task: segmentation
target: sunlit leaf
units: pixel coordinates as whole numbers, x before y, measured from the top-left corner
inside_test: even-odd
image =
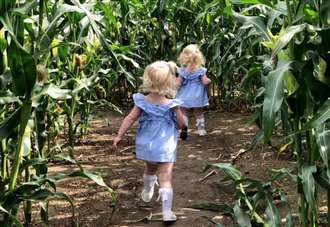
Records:
[[[266,79],[265,92],[265,96],[263,106],[263,120],[264,140],[268,142],[274,130],[275,124],[275,120],[276,114],[279,110],[283,101],[284,95],[284,84],[283,82],[285,74],[290,68],[290,62],[284,61],[280,61],[277,68],[269,73]]]
[[[288,94],[288,96],[290,96],[296,92],[299,87],[299,85],[296,79],[293,74],[289,71],[287,71],[284,76],[284,85],[285,89]]]
[[[69,89],[64,89],[60,88],[54,84],[50,84],[46,90],[45,89],[45,94],[46,94],[53,98],[53,99],[60,100],[70,99],[71,97],[71,90]]]
[[[327,99],[324,103],[318,110],[311,120],[306,123],[303,127],[302,130],[307,130],[312,128],[316,128],[318,127],[330,118],[330,99]]]
[[[234,11],[233,12],[234,17],[238,19],[239,21],[243,23],[244,26],[250,27],[254,27],[258,32],[263,39],[263,40],[267,40],[270,41],[271,39],[271,37],[268,30],[267,29],[265,24],[261,17],[255,16],[245,16]]]
[[[318,79],[320,81],[330,86],[330,75],[326,75],[327,67],[327,63],[323,58],[319,56],[318,63],[314,63],[314,69],[313,73],[314,77]]]
[[[232,164],[228,163],[218,163],[216,164],[212,164],[211,166],[221,169],[228,177],[234,181],[236,181],[241,179],[241,175],[240,171],[235,168]]]
[[[323,164],[326,168],[327,177],[330,179],[330,168],[329,164],[330,158],[330,124],[328,123],[324,123],[317,127],[316,134],[316,140],[318,144],[319,148],[319,152],[321,157],[323,161]]]
[[[303,31],[306,26],[305,24],[300,24],[298,25],[294,25],[287,28],[282,32],[281,32],[278,40],[277,41],[276,46],[272,54],[272,57],[276,56],[292,39],[296,34],[302,31]]]
[[[22,155],[23,157],[28,156],[31,152],[31,130],[32,130],[29,125],[27,125],[24,132],[22,140]]]
[[[316,207],[317,205],[315,199],[315,183],[313,175],[316,171],[316,166],[311,166],[303,165],[299,174],[299,177],[302,183],[303,187],[304,194],[306,198],[307,202],[311,208],[314,214],[318,213],[317,212],[317,208]]]

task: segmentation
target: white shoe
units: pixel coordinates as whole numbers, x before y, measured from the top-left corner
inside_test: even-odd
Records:
[[[198,132],[199,136],[205,136],[207,133],[205,129],[203,128],[198,128]]]
[[[141,197],[144,202],[150,202],[153,196],[154,192],[154,188],[155,184],[158,185],[158,183],[159,182],[155,181],[152,186],[149,190],[145,188],[143,190],[141,194]]]
[[[175,216],[174,212],[170,212],[168,213],[163,213],[163,222],[168,223],[175,222],[177,219],[176,214]]]

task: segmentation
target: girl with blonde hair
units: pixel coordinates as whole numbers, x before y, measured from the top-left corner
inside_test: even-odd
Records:
[[[184,127],[184,116],[179,106],[182,103],[177,99],[170,99],[170,97],[174,97],[176,93],[175,68],[176,66],[174,62],[156,61],[146,67],[143,77],[142,91],[149,94],[145,95],[138,93],[133,95],[134,106],[130,113],[125,117],[113,142],[113,148],[117,149],[119,143],[125,134],[135,121],[139,120],[139,127],[136,138],[136,158],[145,161],[145,168],[143,177],[144,187],[141,194],[142,200],[146,202],[150,202],[154,193],[154,187],[158,179],[160,187],[158,192],[162,202],[162,209],[163,219],[164,223],[176,221],[176,216],[172,210],[173,191],[171,183],[173,166],[176,159],[176,150],[178,138],[178,128]]]
[[[203,113],[203,108],[209,105],[208,101],[207,90],[206,84],[207,86],[211,81],[206,75],[207,69],[202,66],[206,63],[203,55],[198,46],[194,44],[190,44],[183,49],[178,58],[178,62],[182,67],[178,68],[178,72],[179,76],[177,82],[179,89],[178,93],[176,97],[183,102],[181,106],[185,116],[185,122],[188,127],[188,113],[191,109],[193,111],[196,119],[196,125],[198,133],[201,136],[206,135],[204,114]],[[187,127],[183,128],[180,137],[184,140],[187,138]]]

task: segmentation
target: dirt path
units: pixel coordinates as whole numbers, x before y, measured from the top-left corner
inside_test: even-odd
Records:
[[[135,129],[130,132],[124,141],[124,148],[122,152],[114,153],[110,150],[113,137],[121,122],[123,116],[103,113],[94,116],[89,135],[77,147],[76,155],[85,168],[101,172],[106,183],[117,190],[119,194],[118,208],[111,220],[110,217],[112,210],[109,194],[101,187],[90,181],[77,178],[65,180],[59,184],[58,191],[64,191],[73,198],[78,226],[115,226],[119,227],[130,226],[163,226],[162,221],[154,221],[147,223],[137,221],[152,214],[154,219],[162,219],[159,214],[161,207],[160,202],[155,201],[157,194],[150,204],[142,202],[139,196],[142,188],[143,163],[133,158]],[[254,127],[246,127],[247,116],[241,114],[208,112],[206,116],[208,135],[204,137],[200,137],[195,134],[192,121],[188,141],[179,141],[178,158],[174,172],[174,209],[179,219],[173,226],[200,226],[214,226],[205,217],[211,218],[225,226],[232,226],[233,222],[230,217],[222,215],[216,212],[206,211],[191,208],[192,205],[207,202],[231,204],[234,200],[235,190],[233,186],[224,184],[220,181],[223,176],[220,172],[202,181],[200,180],[208,173],[202,171],[208,163],[230,162],[237,153],[247,149],[256,130]],[[276,168],[290,166],[290,161],[276,159],[273,151],[264,146],[258,146],[256,151],[250,151],[240,156],[235,163],[242,173],[250,176],[263,178],[268,167]],[[50,226],[71,226],[72,220],[69,205],[62,201],[52,201],[50,205]],[[52,173],[72,171],[72,166],[68,165],[54,166],[49,168]],[[39,217],[36,217],[34,223],[38,222]]]

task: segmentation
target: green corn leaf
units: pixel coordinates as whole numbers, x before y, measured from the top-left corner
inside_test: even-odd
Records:
[[[48,26],[45,30],[40,39],[40,45],[42,50],[49,49],[51,45],[53,39],[56,34],[58,34],[56,31],[58,24],[58,22],[62,16],[66,13],[70,13],[75,12],[80,13],[84,12],[76,6],[71,5],[67,4],[59,4],[59,5],[57,8],[55,13]]]
[[[29,97],[31,96],[33,88],[35,84],[36,80],[36,68],[35,61],[31,54],[30,54],[23,49],[17,46],[15,42],[11,42],[8,52],[8,60],[12,76],[12,80],[14,87],[14,91],[15,95],[19,96],[23,96],[25,95]]]
[[[326,168],[326,173],[328,178],[330,179],[330,168],[329,164],[330,160],[330,123],[323,123],[317,128],[316,133],[316,140],[319,147],[319,152],[323,162],[323,164]]]
[[[71,99],[71,90],[69,89],[62,89],[57,86],[54,84],[50,84],[46,90],[45,90],[44,94],[46,94],[50,96],[52,98],[58,100],[62,100]]]
[[[280,36],[277,42],[276,41],[276,46],[272,54],[272,58],[276,56],[292,39],[296,34],[302,31],[303,31],[306,26],[305,24],[300,24],[298,25],[294,25],[289,27],[285,29],[285,31],[280,33]]]
[[[38,165],[45,164],[47,163],[48,159],[42,158],[34,158],[32,159],[28,159],[30,160],[23,161],[22,165],[20,167],[20,173],[25,170],[25,168],[29,167],[30,166],[34,166]]]
[[[9,212],[3,207],[2,206],[1,204],[0,207],[0,211],[1,211],[7,214],[15,224],[17,227],[23,227],[23,224],[13,215]]]
[[[266,214],[268,218],[267,224],[270,226],[281,226],[281,220],[279,211],[274,204],[271,197],[268,195],[267,194],[266,199],[267,203]]]
[[[31,152],[31,130],[32,130],[29,125],[27,125],[24,132],[22,140],[22,156],[24,157],[28,156]]]
[[[34,181],[30,181],[32,182],[27,182],[22,184],[18,186],[17,187],[13,192],[13,194],[17,196],[26,195],[31,193],[35,190],[39,188],[40,188],[41,185],[40,182]]]
[[[87,170],[80,171],[82,170],[77,170],[79,171],[75,171],[70,174],[69,175],[69,176],[74,177],[79,177],[88,178],[92,180],[99,185],[107,188],[112,192],[113,190],[107,186],[102,177],[99,173],[95,173]]]
[[[274,130],[276,113],[278,112],[282,104],[284,96],[284,84],[283,82],[285,74],[290,68],[290,62],[282,60],[280,60],[276,69],[270,72],[266,78],[265,92],[265,96],[263,106],[263,124],[264,138],[265,142],[268,142]]]
[[[330,190],[330,178],[328,176],[328,170],[324,168],[323,169],[319,168],[317,168],[317,172],[313,174],[314,178],[320,186],[327,190]]]
[[[233,209],[234,210],[234,214],[236,218],[236,220],[237,222],[240,227],[252,227],[250,217],[246,214],[244,210],[243,211],[237,203],[236,203]]]
[[[65,155],[59,154],[55,156],[55,159],[58,160],[64,160],[73,164],[77,164],[76,160],[75,160],[68,155]]]
[[[314,65],[314,69],[313,73],[314,77],[325,84],[329,85],[330,87],[330,75],[326,75],[327,67],[327,63],[323,58],[319,56],[318,61],[317,63],[313,61]]]
[[[16,14],[20,14],[22,16],[27,16],[29,12],[33,9],[34,9],[38,6],[38,2],[36,1],[30,1],[26,2],[26,3],[22,5],[18,8],[13,9],[13,12]]]
[[[48,208],[48,201],[44,202],[41,202],[39,203],[40,207],[40,216],[43,223],[47,226],[49,225],[49,221]]]
[[[13,40],[13,42],[15,42],[17,46],[18,46],[22,49],[24,49],[23,47],[16,36],[14,31],[12,22],[7,14],[3,15],[0,14],[0,25],[2,24],[7,30]]]
[[[21,107],[16,110],[16,111],[3,121],[0,124],[0,140],[7,138],[12,132],[15,128],[16,129],[20,122],[21,108]]]
[[[101,31],[98,25],[94,19],[96,16],[87,8],[85,4],[81,4],[80,1],[76,0],[72,0],[73,4],[85,13],[89,20],[92,28],[95,33],[99,39],[103,47],[107,50],[108,50],[111,55],[120,68],[121,70],[126,76],[131,85],[134,86],[134,82],[135,80],[133,76],[128,72],[127,72],[118,59],[117,56],[112,49],[107,40]]]
[[[210,166],[215,167],[221,169],[231,180],[236,181],[240,180],[241,179],[241,175],[240,171],[235,168],[232,164],[228,163],[216,163],[218,164],[213,164]]]
[[[261,17],[255,16],[245,16],[234,11],[233,12],[233,16],[239,20],[245,26],[251,27],[252,26],[255,28],[258,33],[262,38],[262,39],[267,41],[271,41],[271,37],[268,31],[264,22]]]
[[[8,96],[6,97],[0,97],[0,105],[3,105],[16,102],[21,103],[19,98],[17,97],[12,97]]]
[[[96,75],[93,75],[93,76],[86,78],[85,78],[78,80],[74,80],[76,81],[78,85],[72,92],[73,94],[77,94],[83,89],[84,89],[88,90],[98,82],[100,78]]]
[[[299,85],[293,74],[289,71],[288,70],[285,74],[284,79],[284,84],[285,90],[286,90],[288,94],[286,95],[290,96],[296,92],[299,87]]]
[[[284,226],[289,227],[294,227],[294,225],[291,206],[287,199],[287,198],[286,194],[282,191],[280,190],[279,192],[282,203],[283,202],[287,205],[288,209],[288,212],[285,219],[286,221],[285,220],[286,225]]]
[[[302,128],[302,132],[304,130],[308,130],[313,128],[317,128],[318,127],[330,118],[330,98],[324,102],[324,103],[318,110],[312,119],[305,124]]]
[[[271,2],[267,0],[231,0],[232,4],[264,4],[270,6],[272,6]]]
[[[30,195],[26,195],[28,196],[24,199],[31,201],[44,201],[48,199],[49,197],[54,195],[54,193],[47,189],[40,189],[38,190],[37,190]]]
[[[303,165],[299,174],[299,177],[302,183],[303,187],[303,191],[306,198],[307,202],[311,208],[311,209],[316,216],[317,210],[317,205],[315,199],[315,183],[313,175],[316,171],[316,166],[311,166]]]
[[[328,0],[321,0],[320,3],[320,17],[322,22],[326,25],[330,25],[330,1]]]

